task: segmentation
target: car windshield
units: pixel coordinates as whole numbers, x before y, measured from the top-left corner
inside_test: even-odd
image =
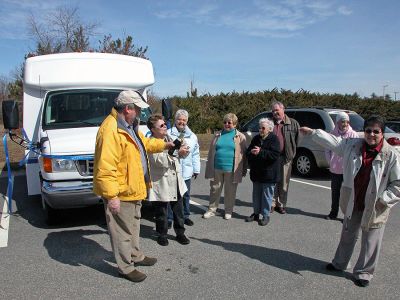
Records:
[[[49,93],[46,99],[44,109],[42,126],[44,130],[53,129],[72,128],[96,126],[99,126],[111,111],[114,103],[114,99],[118,96],[120,90],[76,90],[72,91],[64,91]],[[151,112],[149,108],[141,110],[141,124],[146,122]]]
[[[350,120],[350,124],[353,130],[357,132],[363,132],[364,120],[361,116],[355,113],[349,113]],[[338,112],[334,112],[329,114],[335,124],[337,113]],[[385,133],[395,133],[393,130],[387,127],[385,127]]]

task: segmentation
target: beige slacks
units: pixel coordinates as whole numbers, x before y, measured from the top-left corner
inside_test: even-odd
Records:
[[[235,202],[236,197],[236,193],[238,184],[233,182],[233,172],[227,172],[220,170],[215,170],[214,179],[210,181],[210,199],[209,210],[215,212],[219,205],[221,193],[224,187],[224,198],[225,214],[232,214]]]
[[[111,243],[116,262],[120,273],[128,274],[135,270],[134,262],[142,261],[145,257],[139,246],[140,223],[141,213],[141,201],[120,201],[120,212],[114,216],[107,207],[107,200],[104,201],[106,219],[110,236]]]
[[[275,188],[273,206],[278,207],[286,207],[287,203],[288,192],[289,188],[289,184],[292,170],[292,161],[285,163],[282,157],[281,160],[280,165],[280,169],[281,181],[277,183]]]
[[[359,236],[361,230],[361,247],[359,256],[353,270],[353,276],[357,279],[371,280],[378,261],[385,226],[378,228],[370,229],[367,231],[361,229],[361,221],[363,213],[364,212],[354,211],[350,220],[344,219],[340,241],[336,251],[335,256],[332,262],[335,267],[339,269],[344,270],[350,267],[350,263],[349,263]]]

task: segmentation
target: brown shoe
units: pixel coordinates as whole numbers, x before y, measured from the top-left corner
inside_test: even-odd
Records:
[[[133,264],[136,266],[153,266],[157,261],[157,259],[155,258],[153,258],[145,256],[145,257],[142,261],[136,262]]]
[[[123,274],[119,273],[119,276],[124,278],[130,281],[135,282],[140,282],[146,279],[147,277],[147,275],[137,270],[135,270],[130,273],[126,274]]]

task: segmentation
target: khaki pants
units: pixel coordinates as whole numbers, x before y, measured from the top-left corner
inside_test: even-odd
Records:
[[[233,183],[233,172],[227,172],[219,170],[215,170],[214,179],[210,181],[210,199],[209,210],[215,212],[219,205],[220,198],[222,190],[224,186],[224,196],[225,214],[232,214],[236,196],[237,183]]]
[[[353,276],[357,279],[371,280],[378,261],[385,226],[367,231],[362,230],[361,227],[362,212],[354,211],[350,220],[344,220],[340,241],[334,258],[332,262],[335,267],[339,269],[344,270],[350,267],[349,263],[354,250],[355,245],[358,239],[361,230],[361,247],[359,256],[353,270]]]
[[[292,170],[292,161],[285,163],[283,157],[280,157],[280,174],[281,178],[280,182],[277,183],[275,188],[273,206],[278,207],[286,207],[287,203],[287,199],[290,179]]]
[[[110,236],[111,243],[116,262],[120,273],[128,274],[135,270],[134,262],[142,261],[145,257],[139,246],[140,223],[141,213],[141,201],[120,201],[120,212],[115,215],[111,214],[111,213],[107,206],[107,200],[104,201],[105,209],[106,219]]]

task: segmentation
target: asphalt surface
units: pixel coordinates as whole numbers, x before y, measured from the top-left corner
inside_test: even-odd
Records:
[[[264,227],[251,223],[244,222],[244,218],[252,213],[251,196],[252,186],[248,176],[238,188],[235,211],[231,220],[223,220],[223,203],[219,215],[206,220],[201,218],[203,211],[201,207],[192,204],[194,226],[188,227],[186,232],[192,243],[184,246],[174,241],[174,231],[170,230],[170,246],[164,247],[157,245],[150,209],[145,209],[141,230],[141,246],[147,256],[158,257],[158,263],[152,267],[139,267],[149,276],[144,282],[135,284],[119,277],[114,260],[106,227],[102,207],[96,207],[64,211],[58,226],[50,227],[45,224],[39,197],[27,197],[25,177],[21,174],[15,178],[14,211],[9,223],[8,247],[0,249],[0,299],[9,299],[188,299],[241,299],[252,298],[275,299],[400,299],[399,275],[400,259],[399,217],[400,206],[394,207],[387,225],[379,263],[374,278],[368,288],[356,287],[351,279],[351,270],[343,274],[333,274],[325,270],[325,266],[333,257],[340,235],[341,221],[328,221],[322,218],[330,211],[330,190],[319,186],[329,187],[329,176],[325,173],[311,180],[293,177],[290,187],[287,215],[272,214],[270,224]],[[192,185],[192,201],[207,207],[209,196],[209,183],[201,175]],[[7,181],[4,177],[0,179],[0,193],[5,194]],[[358,244],[352,259],[354,264],[360,250]]]

